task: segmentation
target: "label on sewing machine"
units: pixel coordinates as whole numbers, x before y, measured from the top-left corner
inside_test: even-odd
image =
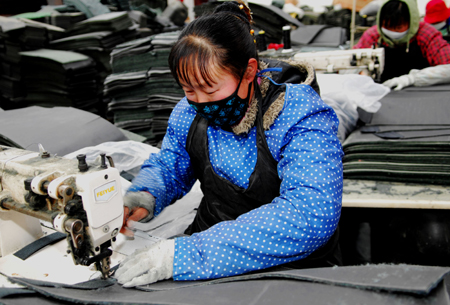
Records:
[[[95,200],[98,201],[106,201],[110,199],[117,191],[116,181],[112,181],[102,186],[97,188],[94,190],[95,196]]]

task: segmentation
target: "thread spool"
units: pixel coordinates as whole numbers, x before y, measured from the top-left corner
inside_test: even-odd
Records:
[[[267,46],[265,36],[265,31],[261,30],[258,33],[258,51],[261,52],[265,51],[267,50]]]
[[[284,48],[283,52],[290,52],[292,51],[291,42],[291,26],[287,25],[288,26],[283,26],[282,31],[283,29],[283,40]]]

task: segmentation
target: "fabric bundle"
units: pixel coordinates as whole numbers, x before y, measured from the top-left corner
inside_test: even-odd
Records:
[[[184,92],[172,76],[168,67],[168,57],[172,46],[177,40],[179,32],[168,32],[134,40],[118,45],[111,53],[111,64],[113,73],[106,78],[104,84],[104,95],[110,99],[108,106],[108,113],[113,119],[116,126],[133,132],[145,137],[147,143],[157,146],[164,136],[167,126],[167,122],[171,112],[178,101],[184,96]]]
[[[61,37],[64,33],[64,29],[46,24],[22,18],[4,17],[0,16],[0,91],[4,100],[0,106],[4,108],[12,108],[24,98],[24,91],[23,84],[21,80],[21,69],[20,60],[21,62],[20,52],[44,47],[48,44],[50,40]]]
[[[448,98],[450,91],[450,85],[428,87],[411,87],[398,92],[392,91],[380,101],[382,106],[378,112],[374,114],[370,122],[364,126],[352,132],[343,144],[345,154],[344,161],[344,178],[377,180],[418,183],[450,185],[450,128]]]
[[[99,100],[98,94],[97,73],[95,61],[91,58],[77,52],[46,49],[37,49],[39,50],[21,52],[21,61],[26,89],[26,95],[25,100],[28,105],[55,106],[70,106],[95,112],[95,107]]]

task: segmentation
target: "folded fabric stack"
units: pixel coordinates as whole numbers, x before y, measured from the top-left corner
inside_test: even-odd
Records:
[[[343,144],[345,155],[344,160],[344,178],[362,179],[450,185],[450,108],[448,104],[448,97],[450,93],[450,84],[430,87],[413,87],[398,91],[392,91],[381,100],[382,106],[378,112],[374,114],[370,122],[364,126],[352,132]]]
[[[21,78],[20,53],[22,51],[32,50],[45,47],[53,39],[61,37],[64,33],[64,29],[46,24],[22,18],[4,17],[0,16],[0,91],[3,98],[0,106],[6,109],[15,108],[21,101],[25,94]]]
[[[20,52],[21,57],[22,73],[26,87],[26,96],[24,99],[28,105],[55,106],[70,106],[90,111],[95,113],[99,102],[96,64],[93,59],[85,55],[76,52],[45,49],[37,49],[39,50]]]
[[[104,94],[109,97],[108,112],[116,126],[133,132],[146,137],[146,143],[158,146],[166,131],[168,118],[175,105],[185,94],[171,74],[168,65],[168,57],[172,46],[177,40],[179,32],[168,32],[130,41],[117,46],[111,53],[112,74],[105,79],[104,86]]]
[[[115,46],[130,40],[136,39],[141,34],[137,31],[139,26],[132,21],[127,12],[122,11],[98,15],[75,24],[66,31],[66,37],[61,39],[51,41],[50,48],[60,50],[74,51],[88,56],[95,60],[98,72],[97,77],[99,92],[96,94],[100,96],[103,94],[103,83],[106,77],[111,73],[110,54]],[[106,104],[102,103],[102,108],[106,108]]]
[[[86,15],[81,12],[73,11],[67,7],[58,7],[61,12],[56,9],[56,7],[45,6],[41,10],[34,12],[29,12],[20,14],[13,17],[16,18],[21,18],[35,21],[52,25],[65,29],[70,28],[74,24],[82,21],[86,19]],[[70,10],[66,13],[65,10]]]

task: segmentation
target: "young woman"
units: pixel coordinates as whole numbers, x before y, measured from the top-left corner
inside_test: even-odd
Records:
[[[151,283],[162,279],[187,280],[209,279],[236,275],[280,265],[291,268],[332,266],[340,263],[337,243],[342,194],[342,148],[336,135],[338,122],[335,112],[320,99],[313,69],[307,64],[259,59],[251,25],[251,13],[243,3],[223,2],[211,15],[203,16],[191,22],[183,31],[171,52],[169,60],[172,73],[187,94],[173,110],[160,152],[152,155],[144,164],[125,197],[125,227],[128,220],[146,221],[189,191],[196,180],[200,180],[204,196],[194,221],[186,231],[186,236],[164,241],[138,251],[123,262],[116,273],[119,282],[127,287]]]

